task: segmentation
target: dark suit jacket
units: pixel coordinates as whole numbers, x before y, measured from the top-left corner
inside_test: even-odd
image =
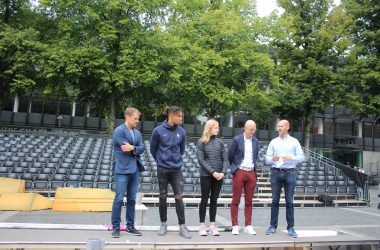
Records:
[[[228,149],[228,160],[230,164],[231,169],[231,173],[234,174],[242,162],[244,158],[245,147],[244,146],[244,134],[240,134],[242,135],[235,136],[233,139],[231,144]],[[252,141],[253,163],[255,167],[256,165],[257,160],[258,156],[259,148],[260,147],[258,139],[256,137],[252,137]]]

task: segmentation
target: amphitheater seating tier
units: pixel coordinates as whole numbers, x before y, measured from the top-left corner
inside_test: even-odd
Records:
[[[56,189],[60,187],[93,188],[113,189],[115,185],[113,175],[113,155],[112,140],[108,137],[92,135],[66,134],[3,132],[0,136],[0,176],[26,180],[25,188],[30,191],[53,196]],[[334,167],[309,159],[310,160],[301,164],[297,167],[296,200],[304,200],[315,199],[318,194],[328,194],[334,196],[337,200],[345,198],[350,200],[355,198],[358,191],[357,186]],[[184,196],[196,198],[200,196],[200,167],[196,155],[196,142],[189,141],[183,156],[184,165],[182,171],[184,178]],[[139,191],[146,197],[157,197],[158,193],[157,172],[157,166],[149,150],[149,140],[143,140],[147,149],[142,155],[142,162],[149,170],[141,173]],[[269,175],[270,167],[265,164],[264,157],[267,146],[262,142],[257,165],[258,185],[254,199],[271,199]],[[220,197],[230,197],[232,192],[232,176],[229,171],[224,180]],[[228,147],[228,141],[225,141],[225,146]],[[268,204],[267,200],[263,204]]]

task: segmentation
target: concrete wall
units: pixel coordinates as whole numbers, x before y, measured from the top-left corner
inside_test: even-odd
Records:
[[[380,171],[380,152],[367,151],[363,151],[363,165],[365,173],[379,173]]]

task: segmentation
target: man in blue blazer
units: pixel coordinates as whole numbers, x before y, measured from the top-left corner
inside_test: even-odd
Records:
[[[256,122],[249,120],[245,122],[244,133],[233,138],[232,142],[228,150],[228,159],[231,166],[231,172],[233,175],[233,182],[232,186],[233,195],[231,205],[232,235],[239,235],[238,220],[238,208],[243,188],[244,190],[245,204],[244,208],[245,218],[245,227],[244,232],[251,235],[255,235],[256,233],[252,226],[252,201],[256,184],[257,177],[256,174],[256,165],[259,149],[259,142],[257,138],[253,136],[256,130]]]
[[[125,122],[117,127],[114,131],[113,135],[114,161],[114,170],[116,187],[115,196],[112,208],[112,215],[111,217],[113,229],[112,233],[112,237],[116,238],[120,237],[121,210],[123,203],[123,198],[125,193],[127,194],[126,215],[126,233],[141,237],[141,233],[134,227],[135,209],[137,189],[138,188],[140,172],[145,170],[140,160],[140,155],[144,152],[145,148],[142,139],[141,133],[136,129],[140,116],[140,112],[135,108],[128,107],[125,111]]]

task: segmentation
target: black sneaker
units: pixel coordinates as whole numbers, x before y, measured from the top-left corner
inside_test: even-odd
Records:
[[[120,229],[118,228],[114,228],[116,229],[113,229],[112,233],[112,237],[115,238],[119,238],[120,236]]]
[[[140,236],[142,235],[140,231],[139,231],[133,227],[127,227],[126,229],[126,233],[136,236]]]

